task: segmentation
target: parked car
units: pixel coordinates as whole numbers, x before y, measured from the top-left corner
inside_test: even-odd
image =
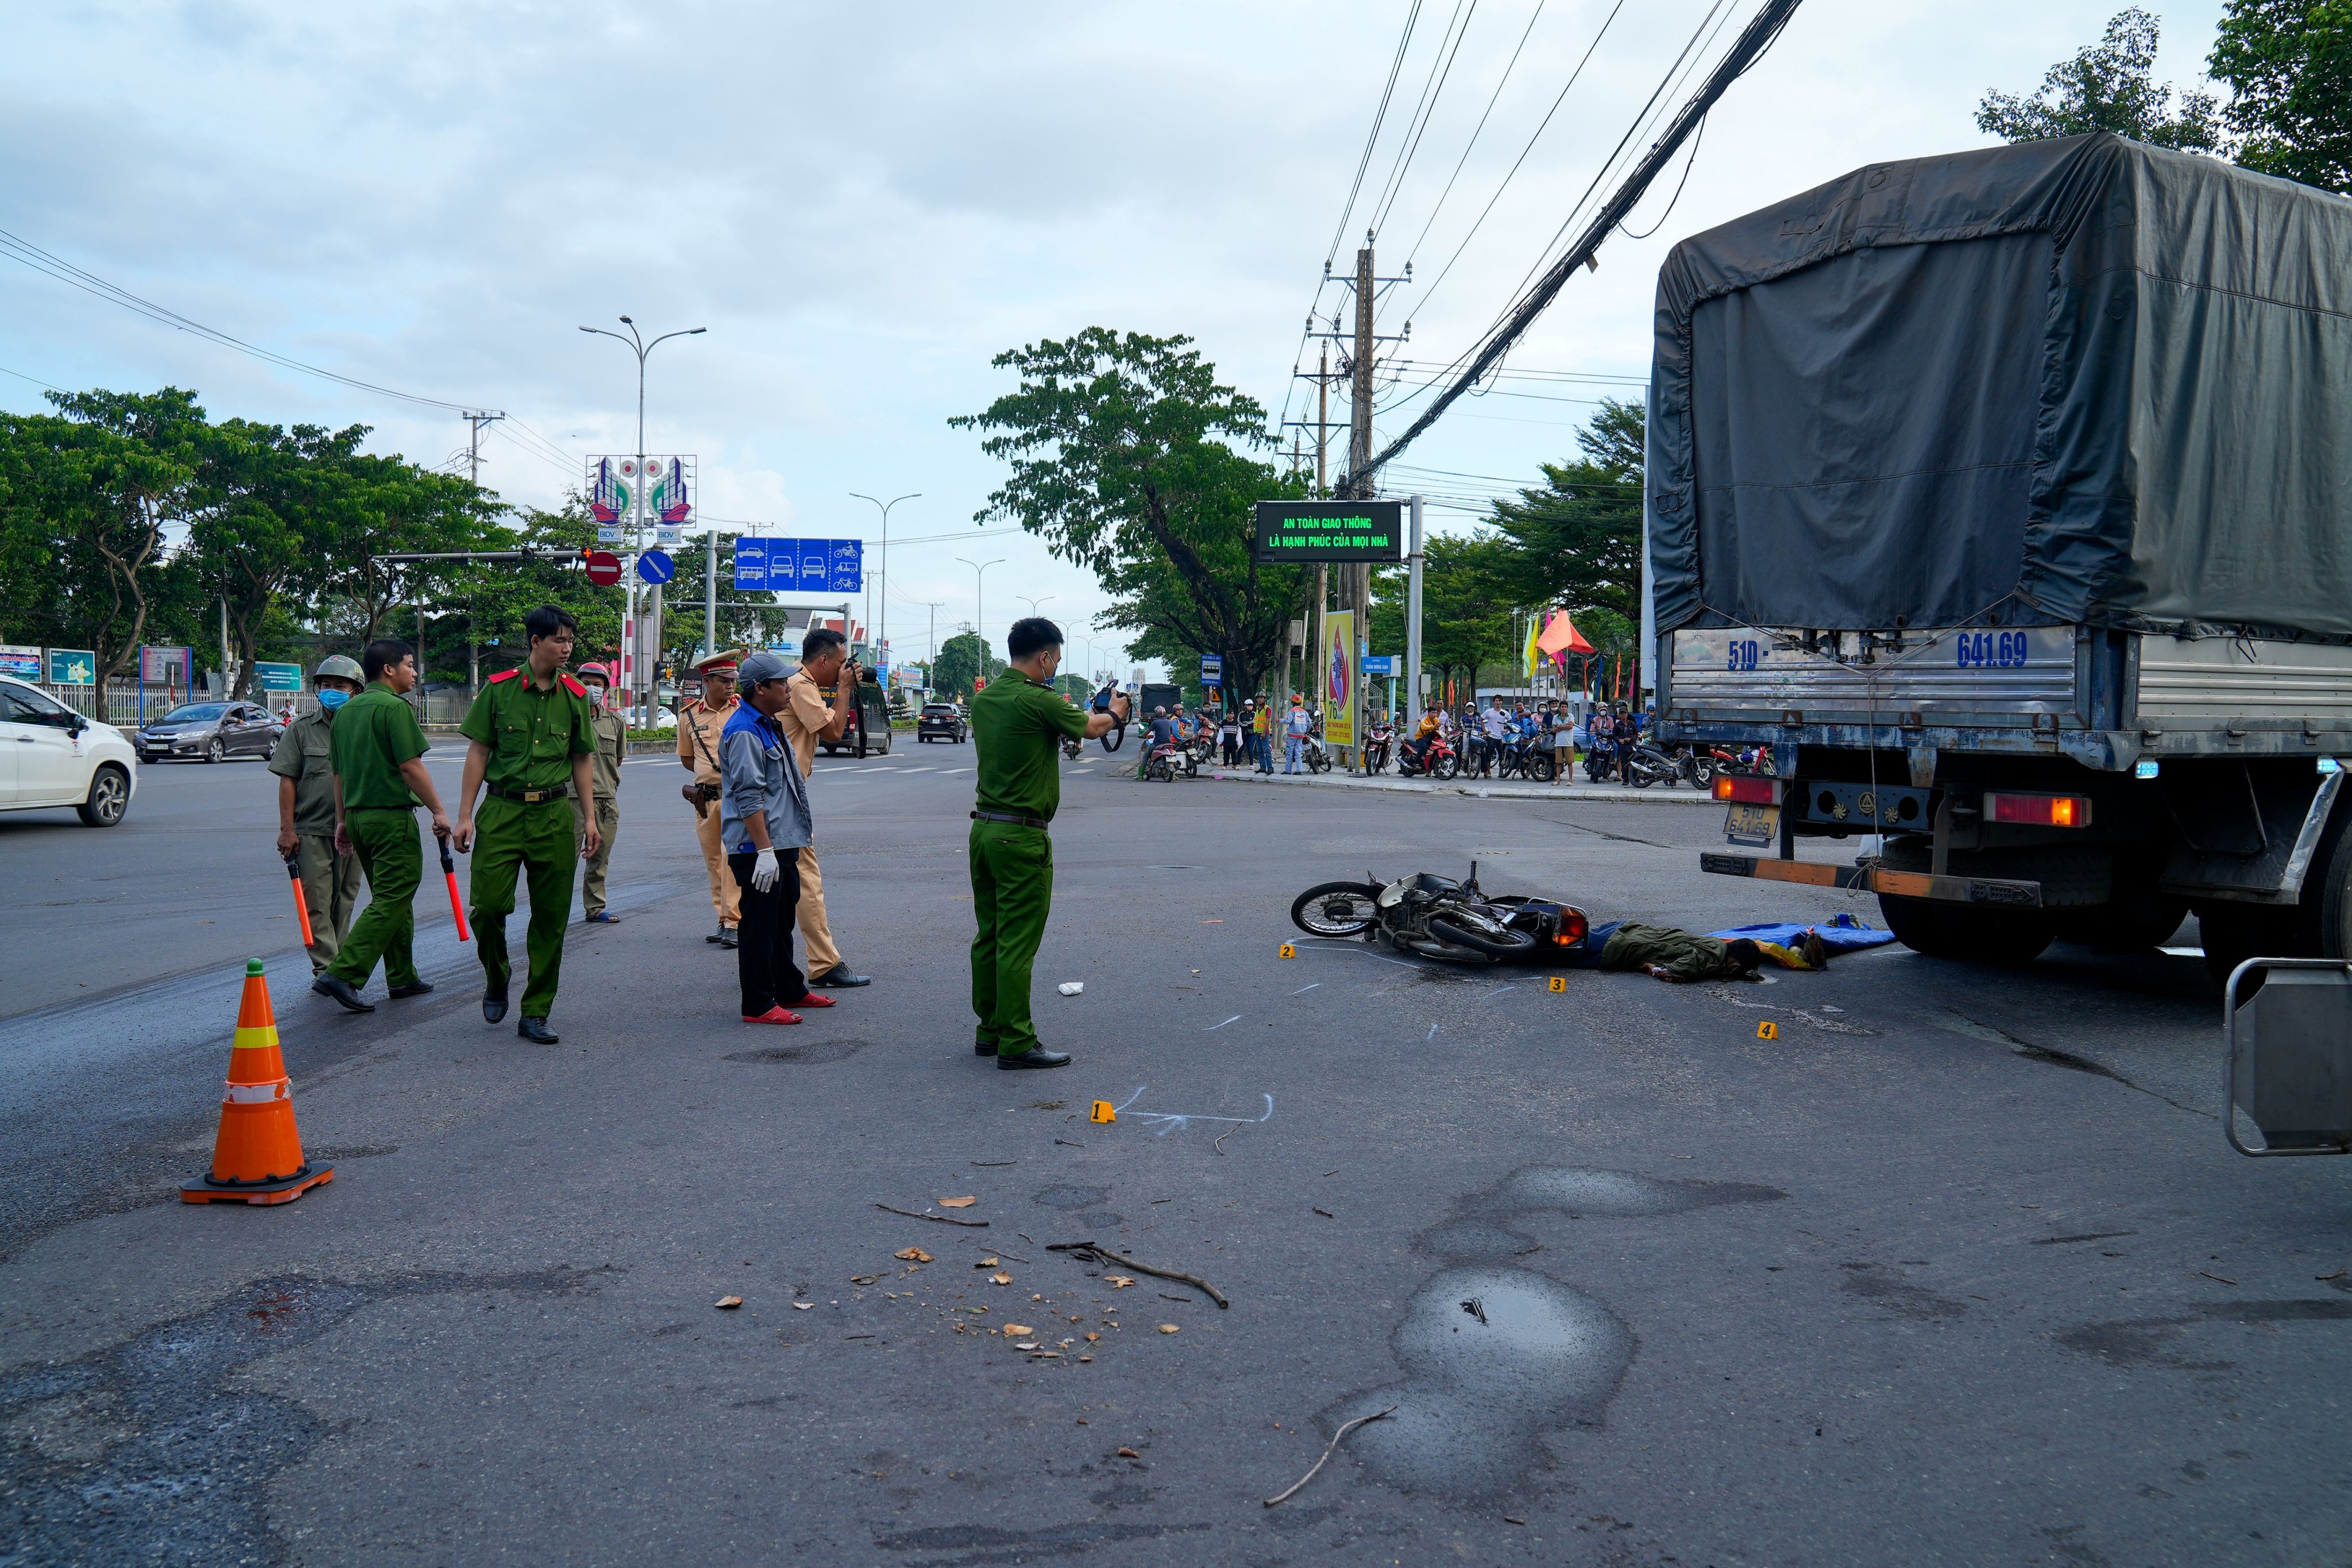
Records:
[[[151,721],[138,733],[138,749],[142,760],[201,760],[217,763],[234,757],[268,758],[285,727],[261,705],[248,701],[186,703]]]
[[[74,712],[27,683],[0,677],[0,811],[74,806],[88,826],[110,826],[121,821],[136,791],[138,754],[131,742],[121,730]]]
[[[954,703],[925,703],[919,713],[917,726],[919,742],[944,739],[961,744],[968,737],[968,724],[963,715]]]

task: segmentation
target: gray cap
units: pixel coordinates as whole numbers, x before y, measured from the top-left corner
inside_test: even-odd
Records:
[[[748,689],[762,682],[785,679],[792,671],[783,658],[771,652],[758,651],[749,655],[740,661],[737,678],[740,686]]]

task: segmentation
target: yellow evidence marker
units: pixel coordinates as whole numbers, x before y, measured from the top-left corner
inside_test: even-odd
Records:
[[[1297,953],[1295,944],[1285,942],[1278,947],[1278,957],[1285,960],[1296,958]]]
[[[1548,990],[1553,993],[1564,993],[1568,988],[1564,977],[1553,976],[1549,979]]]
[[[1110,1101],[1097,1100],[1091,1102],[1088,1121],[1097,1123],[1108,1123],[1116,1121],[1116,1110]]]
[[[1778,1037],[1778,1026],[1776,1022],[1768,1020],[1759,1022],[1756,1038],[1762,1040],[1772,1040]]]

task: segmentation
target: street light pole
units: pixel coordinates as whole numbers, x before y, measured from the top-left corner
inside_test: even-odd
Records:
[[[986,563],[975,563],[967,558],[958,557],[960,563],[973,566],[976,576],[974,632],[982,644],[981,670],[985,675],[985,647],[983,587],[985,568],[1003,563],[1004,558],[997,558]]]
[[[887,591],[888,522],[890,510],[904,500],[919,498],[921,492],[914,492],[896,498],[887,504],[873,497],[851,491],[853,499],[863,499],[878,507],[882,515],[881,552],[881,568],[876,574],[881,584],[878,595],[869,595],[869,618],[875,625],[875,646],[877,652],[887,646]],[[878,616],[874,612],[875,598],[879,600]]]
[[[1030,605],[1033,617],[1039,616],[1038,605],[1055,595],[1049,595],[1033,597],[1017,594],[1013,596]]]
[[[583,332],[610,337],[633,350],[638,364],[636,458],[636,484],[633,489],[629,548],[633,557],[640,552],[644,517],[645,404],[646,361],[653,348],[670,338],[704,333],[708,329],[700,327],[666,333],[647,342],[628,315],[622,315],[617,319],[630,330],[627,338],[601,328],[581,326]],[[648,640],[642,618],[637,616],[637,580],[633,574],[627,584],[627,602],[630,627],[627,648],[628,687],[632,710],[639,708],[639,693],[655,685],[644,679],[647,662],[644,651]],[[661,601],[661,589],[656,584],[651,596],[654,647],[657,658]],[[636,713],[637,720],[650,723],[650,711]]]

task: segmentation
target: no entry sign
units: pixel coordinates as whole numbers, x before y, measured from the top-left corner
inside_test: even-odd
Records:
[[[585,554],[585,571],[590,582],[600,586],[617,585],[622,574],[622,564],[615,555],[608,552],[592,551]]]

